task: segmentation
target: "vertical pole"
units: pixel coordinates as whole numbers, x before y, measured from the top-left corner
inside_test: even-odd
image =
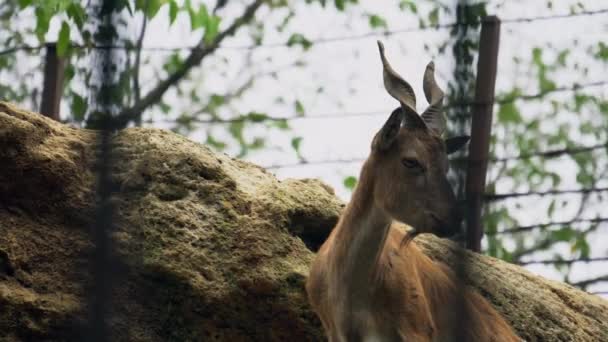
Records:
[[[60,104],[63,86],[64,76],[65,60],[57,55],[56,43],[48,43],[46,46],[46,53],[44,71],[44,79],[42,97],[40,112],[44,115],[53,119],[59,121]]]
[[[469,161],[467,169],[466,183],[465,187],[467,207],[467,248],[477,252],[481,251],[481,240],[483,233],[483,228],[481,220],[482,208],[488,160],[489,152],[496,77],[500,29],[500,20],[495,16],[488,16],[482,20],[475,92],[475,101],[472,112],[471,140],[469,147]]]

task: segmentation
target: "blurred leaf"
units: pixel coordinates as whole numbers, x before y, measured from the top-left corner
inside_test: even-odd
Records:
[[[566,62],[567,58],[570,53],[570,51],[569,49],[565,49],[559,53],[557,59],[558,64],[562,66],[566,66]]]
[[[262,122],[270,118],[269,117],[268,115],[264,113],[255,112],[251,112],[246,115],[247,119],[252,122]]]
[[[573,252],[579,251],[580,253],[580,258],[589,258],[590,254],[590,246],[586,238],[587,238],[586,234],[579,234],[579,235],[575,241],[571,248],[571,252],[575,253]]]
[[[429,25],[432,26],[437,26],[439,22],[439,9],[440,8],[436,7],[429,12],[428,17]]]
[[[570,227],[567,226],[557,230],[551,231],[550,234],[551,238],[556,242],[557,242],[561,241],[566,242],[570,241],[575,238],[576,231],[575,231]]]
[[[555,209],[555,203],[556,203],[554,199],[552,199],[548,208],[547,213],[549,217],[552,217]]]
[[[357,183],[357,178],[353,176],[349,176],[345,178],[344,177],[343,183],[346,188],[352,191],[355,187]]]
[[[227,144],[226,143],[216,139],[210,134],[207,134],[206,144],[207,144],[213,147],[217,150],[221,151],[224,150],[227,146]]]
[[[345,7],[345,0],[335,0],[334,3],[335,3],[335,7],[340,11],[344,11]]]
[[[72,95],[71,112],[75,121],[80,122],[84,121],[86,110],[87,112],[88,106],[87,100],[78,94],[77,93],[73,93]]]
[[[36,7],[35,12],[36,19],[36,23],[35,32],[38,39],[41,43],[45,41],[44,38],[49,28],[49,23],[52,16],[41,7]]]
[[[305,110],[303,104],[298,100],[296,100],[294,104],[295,110],[298,116],[304,116],[305,114]]]
[[[601,41],[598,44],[598,49],[594,56],[595,57],[603,61],[608,61],[608,45],[605,43]]]
[[[500,105],[498,113],[498,120],[502,123],[508,124],[509,123],[518,123],[522,122],[522,118],[520,113],[517,107],[514,102],[508,102]]]
[[[24,9],[26,7],[31,5],[33,1],[34,0],[19,0],[19,5],[20,9]]]
[[[285,119],[282,119],[278,120],[274,120],[269,124],[281,130],[287,130],[290,128],[287,120]]]
[[[371,28],[388,28],[387,21],[386,23],[385,19],[380,16],[376,14],[370,14],[369,17],[369,24]]]
[[[67,10],[68,17],[72,19],[75,23],[78,28],[82,30],[83,26],[87,19],[87,15],[84,9],[77,3],[71,3]]]
[[[408,9],[413,13],[417,13],[417,7],[413,0],[401,0],[399,4],[400,9],[403,10]]]
[[[305,50],[307,50],[312,46],[312,42],[301,34],[299,33],[295,33],[290,36],[290,37],[287,42],[287,46],[292,47],[290,46],[299,45]]]
[[[169,1],[167,0],[135,0],[135,8],[144,12],[147,18],[151,19],[155,17],[158,12],[163,5]]]
[[[291,145],[294,150],[298,156],[299,157],[301,158],[300,146],[302,141],[302,137],[293,137],[291,141]]]
[[[188,12],[190,17],[191,29],[194,30],[201,28],[206,27],[209,19],[209,16],[207,8],[205,4],[201,4],[198,11],[195,12],[191,7],[188,7]]]
[[[67,22],[63,21],[61,27],[58,37],[57,46],[57,52],[58,56],[62,57],[65,56],[70,44],[70,28]]]
[[[178,11],[178,6],[176,2],[176,0],[171,0],[169,3],[169,16],[170,24],[171,26],[174,22],[176,18]]]
[[[214,15],[210,17],[209,17],[205,24],[205,28],[204,39],[205,43],[209,44],[212,43],[215,38],[216,38],[219,31],[220,19],[220,17]]]

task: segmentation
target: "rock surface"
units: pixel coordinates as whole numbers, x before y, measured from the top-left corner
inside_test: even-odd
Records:
[[[309,308],[304,291],[304,284],[313,253],[336,221],[343,205],[327,186],[316,180],[292,180],[280,181],[260,167],[215,153],[206,147],[167,131],[131,128],[112,136],[112,197],[113,217],[109,315],[109,333],[112,341],[315,341],[324,339],[320,324]],[[86,340],[89,313],[96,288],[93,273],[96,166],[98,132],[72,128],[0,101],[0,303],[0,341]],[[608,302],[560,283],[537,277],[519,267],[485,256],[470,255],[470,282],[503,313],[522,337],[529,341],[608,341]],[[416,241],[433,259],[450,264],[454,259],[455,247],[447,241],[423,236]]]

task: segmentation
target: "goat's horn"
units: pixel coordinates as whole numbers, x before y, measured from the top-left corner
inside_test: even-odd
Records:
[[[405,124],[411,127],[421,128],[425,128],[425,123],[415,110],[416,106],[416,98],[412,87],[398,74],[393,70],[385,56],[383,42],[377,41],[383,66],[383,79],[385,88],[390,95],[399,101],[404,111],[405,117]]]
[[[426,98],[429,103],[429,107],[425,110],[421,116],[427,126],[432,129],[440,135],[444,133],[446,129],[446,123],[443,111],[443,102],[444,94],[437,84],[434,75],[434,64],[431,60],[427,66],[424,74],[423,83],[423,88]]]

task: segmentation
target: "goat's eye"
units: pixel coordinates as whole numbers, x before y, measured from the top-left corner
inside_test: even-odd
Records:
[[[415,169],[419,169],[423,170],[423,168],[421,164],[415,159],[409,158],[405,158],[403,159],[402,160],[402,164],[408,168]]]

